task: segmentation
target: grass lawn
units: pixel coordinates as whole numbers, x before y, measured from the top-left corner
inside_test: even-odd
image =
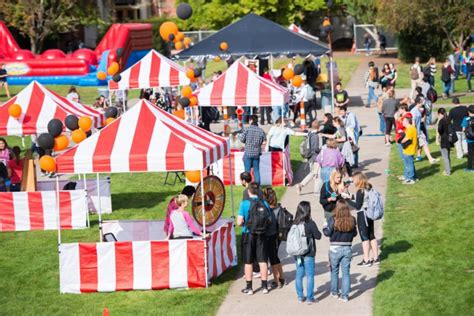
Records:
[[[59,275],[56,231],[37,231],[33,232],[0,233],[0,315],[50,315],[54,314],[67,315],[99,315],[106,306],[112,315],[189,315],[193,314],[204,315],[214,315],[225,296],[239,268],[229,270],[215,280],[209,289],[146,291],[138,291],[107,293],[96,293],[76,295],[72,294],[59,294]],[[165,174],[161,173],[141,174],[111,174],[113,214],[104,215],[104,219],[163,219],[167,203],[174,194],[179,193],[183,185],[163,186]],[[62,234],[63,242],[93,242],[98,240],[98,229],[97,216],[91,216],[91,228],[84,230],[65,230]],[[234,187],[236,214],[242,195],[243,187]],[[231,217],[230,201],[228,199],[223,217]],[[13,145],[22,143],[19,138],[9,137],[8,142]],[[286,188],[275,188],[279,198],[284,194]],[[291,141],[292,151],[299,146],[299,141]],[[237,239],[240,240],[240,228],[237,228]],[[230,191],[227,187],[227,198],[230,199]],[[299,154],[293,158],[298,161]]]
[[[411,186],[402,185],[395,176],[403,173],[403,166],[397,150],[393,146],[390,159],[390,174],[388,186],[381,258],[382,260],[374,296],[374,315],[474,315],[474,302],[472,298],[474,286],[474,240],[472,235],[474,195],[472,191],[474,176],[463,171],[466,166],[466,159],[456,160],[454,148],[451,153],[453,175],[449,177],[442,176],[443,162],[431,166],[426,160],[416,163],[417,174],[422,180]],[[432,140],[431,151],[435,157],[441,157],[439,148]]]
[[[459,79],[455,81],[455,91],[454,96],[458,96],[462,104],[470,104],[474,103],[474,93],[468,93],[466,92],[468,88],[466,79],[463,77],[459,77]],[[398,73],[398,77],[396,85],[397,88],[411,88],[410,69],[411,64],[400,63],[396,65]],[[437,103],[441,104],[446,103],[451,103],[451,99],[445,100],[442,99],[443,88],[443,84],[441,80],[441,69],[444,64],[437,64],[437,71],[435,79],[435,87],[439,97]]]

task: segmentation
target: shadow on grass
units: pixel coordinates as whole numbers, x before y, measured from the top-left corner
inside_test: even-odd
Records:
[[[385,242],[385,238],[382,238],[382,242],[381,251],[380,257],[382,261],[386,259],[392,254],[394,254],[406,252],[411,248],[413,247],[413,244],[405,240],[401,240],[396,242],[392,244],[388,244],[388,246]]]
[[[171,187],[169,191],[161,192],[138,192],[116,193],[112,194],[112,202],[114,206],[114,211],[122,209],[131,209],[148,208],[152,208],[156,206],[165,200],[171,195],[176,192]]]

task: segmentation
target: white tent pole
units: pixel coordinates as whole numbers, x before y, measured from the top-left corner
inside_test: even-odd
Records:
[[[232,161],[231,157],[232,153],[231,151],[229,154],[229,161],[230,179],[230,185],[231,203],[232,218],[233,222],[235,220],[234,205],[234,199],[233,180],[233,174]]]
[[[207,241],[205,236],[206,232],[206,221],[205,206],[204,185],[204,180],[203,182],[204,177],[203,170],[201,169],[200,173],[201,191],[201,202],[202,218],[203,232],[204,252],[205,275],[205,285],[207,289],[208,287],[208,271],[207,252]]]
[[[100,189],[99,177],[99,173],[97,173],[96,176],[96,181],[97,193],[99,202],[98,205],[99,205],[98,210],[99,229],[100,237],[100,242],[104,241],[103,240],[102,221],[102,209],[100,201],[101,200]]]
[[[331,113],[334,113],[334,76],[333,59],[332,54],[332,50],[329,57],[330,63],[330,72],[331,90]]]
[[[86,178],[86,174],[84,174],[82,175],[83,179],[83,189],[85,190],[86,196],[86,200],[87,218],[87,227],[90,228],[90,220],[89,209],[88,204],[89,206],[88,200],[89,196],[88,195],[87,182]]]
[[[56,214],[57,220],[58,238],[58,252],[60,252],[61,238],[61,234],[60,215],[60,207],[59,188],[59,177],[57,174],[56,179]]]

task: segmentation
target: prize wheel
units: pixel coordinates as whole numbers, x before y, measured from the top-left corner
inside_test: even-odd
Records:
[[[192,210],[194,219],[202,226],[203,225],[202,218],[204,209],[206,222],[206,226],[212,225],[218,221],[222,214],[225,204],[225,188],[223,182],[216,176],[211,175],[203,178],[204,190],[204,208],[202,207],[202,195],[201,190],[203,190],[200,183],[199,184],[194,195],[192,203]]]

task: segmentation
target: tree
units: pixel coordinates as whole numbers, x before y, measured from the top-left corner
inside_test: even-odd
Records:
[[[101,23],[89,1],[83,0],[9,0],[7,1],[0,1],[0,10],[6,23],[16,29],[22,34],[29,37],[31,45],[31,49],[33,53],[39,53],[42,49],[44,43],[47,37],[55,34],[74,31],[80,25],[91,25]]]
[[[348,13],[356,19],[358,23],[371,24],[375,24],[377,16],[377,0],[343,0],[341,6],[344,6],[344,11]]]
[[[474,1],[470,0],[379,0],[380,4],[378,11],[378,17],[391,31],[400,32],[407,34],[417,34],[420,38],[426,35],[430,36],[441,37],[448,41],[452,49],[457,48],[461,49],[467,42],[474,27],[474,20],[471,13],[474,12]]]

